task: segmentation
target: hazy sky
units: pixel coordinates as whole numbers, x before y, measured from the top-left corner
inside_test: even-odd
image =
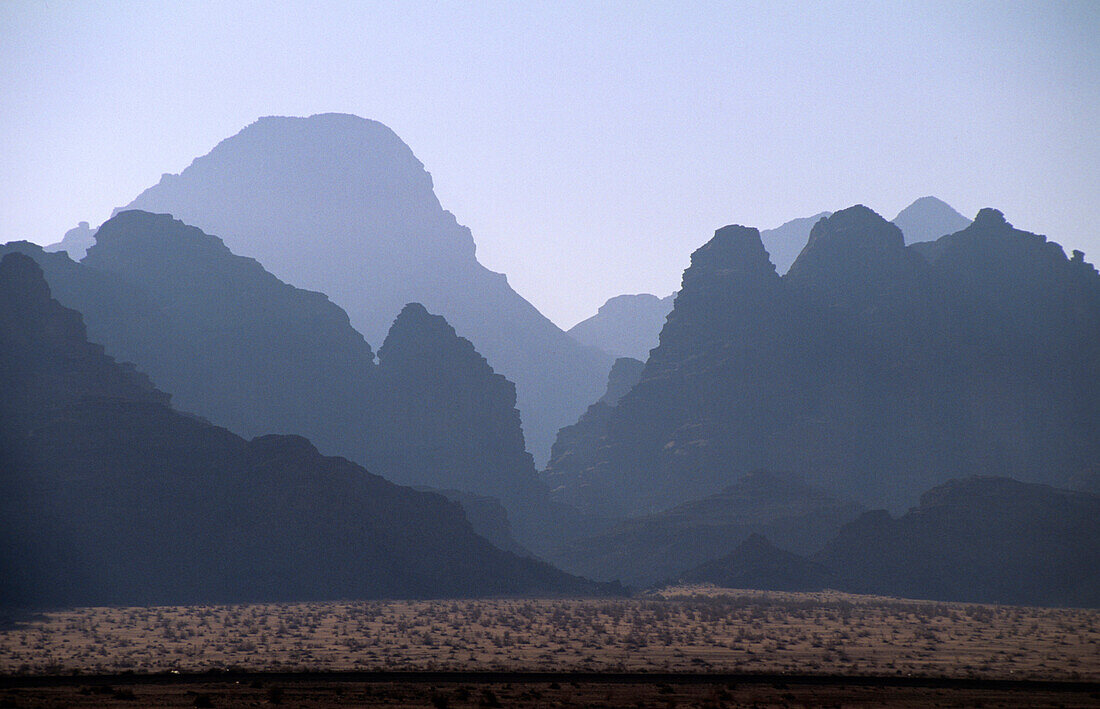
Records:
[[[669,293],[676,288],[690,253],[722,225],[735,222],[769,229],[791,218],[863,203],[890,218],[916,197],[934,193],[970,217],[982,206],[999,206],[1010,221],[1100,260],[1100,2],[638,3],[566,2],[84,2],[0,1],[0,242],[20,238],[48,244],[81,219],[98,224],[166,172],[176,172],[260,116],[345,111],[381,121],[396,131],[432,173],[441,203],[474,232],[480,260],[565,328],[592,313],[607,297],[625,292]]]

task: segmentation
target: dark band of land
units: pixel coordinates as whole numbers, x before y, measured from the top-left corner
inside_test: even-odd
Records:
[[[0,688],[118,685],[289,683],[351,683],[374,684],[389,683],[430,685],[451,684],[541,684],[545,683],[705,685],[710,684],[778,684],[828,686],[905,687],[943,689],[1100,693],[1100,682],[1082,681],[941,677],[931,676],[735,673],[563,672],[421,671],[387,671],[263,672],[214,670],[201,673],[161,673],[147,674],[129,673],[84,675],[80,674],[64,675],[0,676]]]

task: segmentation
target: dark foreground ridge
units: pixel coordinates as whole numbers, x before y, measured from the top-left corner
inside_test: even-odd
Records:
[[[203,673],[184,673],[73,675],[0,675],[0,688],[117,685],[155,685],[217,683],[372,683],[440,684],[449,683],[485,684],[513,683],[518,684],[554,683],[643,684],[793,684],[823,686],[840,685],[879,687],[907,687],[1027,691],[1100,692],[1100,682],[1084,681],[1006,679],[998,678],[966,678],[929,676],[751,673],[544,672],[444,671],[248,672],[211,670]]]

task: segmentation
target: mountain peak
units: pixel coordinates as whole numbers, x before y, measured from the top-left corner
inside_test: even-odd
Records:
[[[866,206],[858,204],[818,220],[812,230],[805,252],[817,248],[821,248],[823,244],[835,245],[845,248],[872,248],[877,250],[898,249],[904,246],[904,238],[900,229]]]
[[[932,241],[942,236],[960,231],[968,226],[970,221],[945,202],[933,196],[925,196],[916,200],[897,215],[892,222],[904,232],[905,244]]]
[[[711,240],[691,254],[691,265],[684,275],[686,282],[689,274],[724,272],[741,276],[753,275],[767,277],[777,277],[776,271],[763,244],[759,229],[738,225],[728,225],[717,230]]]
[[[980,209],[974,220],[974,224],[979,227],[989,229],[1002,228],[1006,227],[1011,229],[1013,225],[1009,224],[1003,214],[1000,210],[993,208],[988,207]]]

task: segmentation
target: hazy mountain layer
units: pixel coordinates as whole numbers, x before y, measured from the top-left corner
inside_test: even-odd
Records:
[[[615,296],[601,306],[596,314],[572,327],[567,333],[580,343],[598,348],[617,357],[629,357],[643,362],[648,358],[649,352],[657,343],[660,331],[672,306],[674,294],[662,298],[649,294]]]
[[[933,241],[942,236],[955,233],[966,228],[972,222],[937,197],[927,196],[918,199],[904,209],[894,218],[893,223],[902,230],[906,244]]]
[[[570,338],[510,288],[504,275],[491,272],[477,262],[473,237],[435,198],[430,176],[406,145],[385,125],[349,115],[327,114],[303,118],[265,117],[222,142],[178,175],[165,175],[160,183],[139,195],[128,207],[154,212],[165,212],[223,238],[233,251],[257,258],[276,276],[297,286],[322,291],[349,313],[352,324],[372,342],[381,342],[397,314],[408,302],[418,302],[444,317],[485,356],[494,369],[515,382],[529,450],[542,462],[559,427],[573,422],[602,389],[611,358]]]
[[[61,241],[44,247],[44,250],[51,253],[60,251],[64,251],[74,260],[78,261],[84,258],[87,251],[95,242],[94,234],[95,230],[91,229],[89,223],[82,221],[74,228],[66,232]]]
[[[813,216],[794,219],[770,230],[764,230],[760,232],[762,242],[779,274],[785,274],[806,245],[812,228],[821,218],[829,216],[831,212],[822,212]]]
[[[546,497],[525,448],[512,384],[491,370],[485,360],[440,317],[430,315],[419,305],[406,308],[393,327],[375,365],[373,352],[342,310],[318,293],[297,289],[278,280],[254,260],[234,255],[219,239],[167,216],[130,211],[117,214],[98,231],[98,241],[81,264],[62,254],[49,254],[25,242],[0,247],[0,253],[17,249],[39,261],[60,302],[84,312],[92,338],[104,343],[110,355],[136,363],[163,389],[172,393],[178,406],[247,437],[269,432],[305,434],[325,453],[343,455],[399,483],[458,489],[502,499],[516,515]]]
[[[294,436],[263,436],[249,442],[221,428],[172,410],[146,377],[104,355],[100,346],[89,343],[79,314],[53,301],[41,270],[28,256],[8,253],[0,264],[0,601],[7,605],[173,604],[248,601],[597,592],[600,588],[538,562],[499,550],[473,532],[458,506],[442,497],[396,486],[341,458],[323,457],[307,440]]]
[[[953,480],[923,494],[919,505],[895,520],[885,511],[869,512],[843,528],[824,550],[807,559],[797,556],[758,539],[727,556],[702,565],[682,575],[682,579],[742,587],[784,590],[817,590],[828,587],[854,592],[950,601],[1091,607],[1100,606],[1100,496],[992,477]]]
[[[624,521],[602,533],[573,541],[548,557],[557,565],[572,572],[603,580],[618,580],[636,587],[645,587],[666,580],[700,563],[727,554],[753,534],[765,534],[786,549],[806,554],[816,552],[846,524],[857,518],[864,510],[862,506],[836,499],[789,476],[757,471],[715,495],[682,504],[665,511]]]
[[[753,469],[789,470],[839,496],[877,505],[907,505],[923,490],[946,479],[974,474],[1003,474],[1058,486],[1095,477],[1100,453],[1100,276],[1078,253],[1071,259],[1043,237],[1013,229],[996,210],[983,210],[968,228],[929,245],[907,248],[899,228],[859,205],[818,221],[805,248],[786,276],[778,276],[755,229],[726,227],[694,254],[673,309],[638,383],[607,416],[604,436],[587,436],[578,446],[557,451],[546,472],[562,499],[607,515],[632,515],[716,492]]]

